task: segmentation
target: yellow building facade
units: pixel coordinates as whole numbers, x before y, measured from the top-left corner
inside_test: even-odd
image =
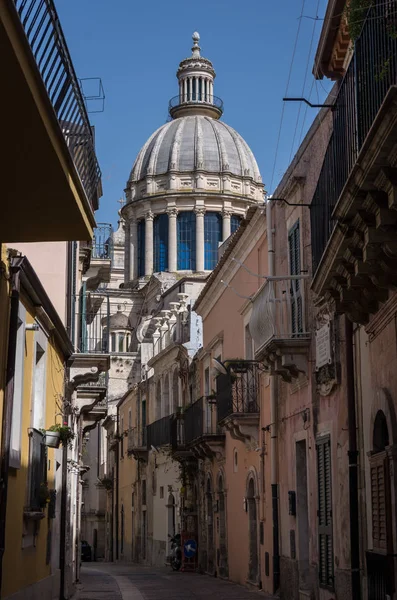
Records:
[[[8,456],[8,476],[5,537],[2,580],[2,597],[17,600],[42,596],[49,599],[58,598],[60,585],[59,552],[60,510],[62,480],[62,445],[58,449],[47,447],[45,431],[57,423],[64,423],[63,408],[65,363],[72,350],[71,344],[57,314],[26,257],[11,258],[11,271],[13,294],[11,301],[18,311],[15,328],[12,323],[15,315],[11,309],[8,339],[7,382],[5,395],[6,405],[12,393],[11,422],[7,436],[7,414],[3,424],[3,457]],[[10,357],[13,347],[15,352],[14,366],[10,369]]]

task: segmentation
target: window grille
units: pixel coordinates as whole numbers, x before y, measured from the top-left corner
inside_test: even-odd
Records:
[[[182,212],[178,214],[177,221],[178,254],[178,270],[190,270],[194,271],[196,268],[196,215],[192,212]]]
[[[331,455],[330,436],[318,440],[316,445],[317,455],[317,471],[318,493],[318,525],[319,547],[319,582],[321,587],[333,589],[334,583],[333,549],[332,528],[332,486]]]
[[[154,222],[154,272],[163,272],[168,270],[168,214],[162,214],[155,217]]]
[[[218,261],[218,250],[219,244],[222,240],[222,217],[219,213],[211,212],[207,212],[204,217],[204,266],[205,270],[210,270],[214,269]]]

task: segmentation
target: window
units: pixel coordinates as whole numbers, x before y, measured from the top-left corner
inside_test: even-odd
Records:
[[[145,506],[146,504],[146,480],[142,480],[142,505]]]
[[[124,455],[124,418],[125,417],[121,416],[120,431],[120,437],[121,435],[120,444],[120,455],[122,459]]]
[[[162,486],[160,486],[160,499],[163,499],[164,497],[164,487]]]
[[[26,310],[20,302],[18,312],[18,318],[16,346],[15,367],[14,388],[12,414],[11,436],[10,445],[10,466],[14,468],[21,468],[21,441],[23,390],[24,369],[25,347],[25,332]]]
[[[391,527],[391,496],[390,483],[389,460],[386,452],[386,448],[389,444],[389,436],[386,418],[383,411],[378,411],[375,420],[373,434],[373,450],[370,457],[371,504],[372,512],[372,527],[373,551],[383,553],[392,551],[390,535]]]
[[[129,409],[128,414],[128,425],[129,431],[132,427],[132,411],[133,410]]]
[[[178,270],[190,270],[194,271],[196,268],[196,216],[194,212],[182,212],[178,214],[177,221],[177,241],[178,245],[177,249],[178,261]]]
[[[116,350],[116,335],[115,333],[111,333],[110,336],[110,350],[111,352],[115,352]]]
[[[231,234],[232,234],[237,230],[240,225],[241,221],[241,219],[240,217],[236,215],[232,215],[231,218]]]
[[[137,251],[138,273],[138,277],[145,276],[145,220],[143,219],[138,221],[137,232],[138,241],[137,246]]]
[[[34,360],[33,383],[32,406],[33,417],[32,422],[32,427],[38,430],[45,428],[46,387],[46,363],[47,355],[46,351],[47,347],[47,338],[41,329],[35,332],[35,343]]]
[[[331,455],[330,437],[327,436],[318,440],[316,445],[317,455],[317,472],[318,494],[318,525],[319,547],[319,580],[321,587],[333,589],[334,583],[333,547],[332,534],[332,495],[331,490],[332,486]]]
[[[301,284],[300,280],[291,280],[291,315],[292,333],[297,334],[303,332],[303,320],[302,305]],[[300,237],[300,232],[299,221],[297,221],[288,234],[289,257],[290,265],[290,275],[301,275]]]
[[[249,325],[248,323],[245,327],[245,356],[246,360],[253,360],[254,356],[253,347],[253,340],[250,332]]]
[[[118,333],[118,352],[123,353],[125,350],[125,343],[124,345],[125,338],[125,334],[123,333]]]
[[[219,213],[211,212],[207,212],[204,216],[204,267],[206,270],[210,270],[214,269],[218,261],[218,250],[219,244],[222,240],[222,218]]]
[[[41,511],[43,507],[43,503],[45,499],[42,494],[42,486],[46,484],[47,478],[47,458],[46,447],[44,443],[43,434],[39,431],[35,429],[30,430],[29,451],[29,506],[32,511]]]
[[[154,222],[154,272],[162,272],[168,270],[168,214],[162,214],[155,217]]]

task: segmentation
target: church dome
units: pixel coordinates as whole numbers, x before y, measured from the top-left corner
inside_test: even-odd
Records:
[[[178,118],[160,127],[149,139],[138,154],[130,176],[130,181],[137,182],[149,176],[163,175],[173,171],[178,173],[202,171],[215,174],[226,173],[239,177],[251,177],[255,183],[261,183],[260,173],[254,155],[245,141],[231,126],[208,116],[198,115],[193,115]]]

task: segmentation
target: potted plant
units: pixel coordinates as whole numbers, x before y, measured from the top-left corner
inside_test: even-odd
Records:
[[[47,446],[57,448],[58,448],[61,442],[63,446],[69,444],[73,440],[75,436],[72,430],[69,426],[60,424],[55,424],[49,428],[46,432],[46,440],[45,442]],[[57,445],[55,441],[55,440],[57,440]]]

